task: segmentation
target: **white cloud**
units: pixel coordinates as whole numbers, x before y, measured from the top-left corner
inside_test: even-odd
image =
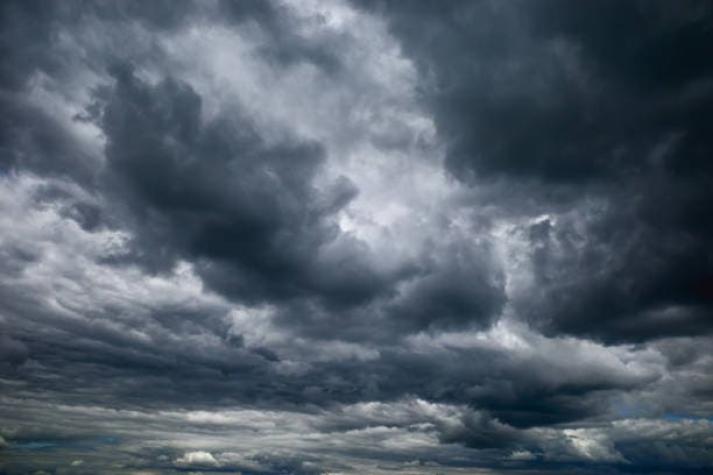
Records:
[[[186,452],[183,456],[175,460],[176,465],[183,466],[204,466],[217,467],[221,465],[219,463],[210,452],[201,451]]]

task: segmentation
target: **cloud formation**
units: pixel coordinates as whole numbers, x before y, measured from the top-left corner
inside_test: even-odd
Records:
[[[5,2],[0,7],[0,456],[1,473],[186,473],[299,474],[394,473],[707,473],[713,465],[713,353],[713,226],[708,210],[713,207],[711,49],[713,10],[703,2],[626,3],[518,2],[267,1],[145,2]]]

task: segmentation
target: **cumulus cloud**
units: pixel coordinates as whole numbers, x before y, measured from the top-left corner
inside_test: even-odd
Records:
[[[188,452],[176,459],[175,463],[180,466],[201,466],[216,467],[220,465],[218,462],[210,452],[200,451],[194,451],[192,452]]]
[[[143,1],[30,2],[4,1],[0,7],[0,446],[1,473],[167,473],[321,474],[374,473],[705,473],[710,470],[713,404],[711,206],[711,21],[713,9],[699,2],[573,4],[569,2],[397,2],[389,0]]]
[[[710,330],[706,317],[712,310],[708,283],[713,272],[710,266],[711,232],[704,210],[711,202],[709,161],[704,158],[709,149],[710,75],[706,45],[710,44],[710,8],[695,3],[673,6],[666,2],[619,7],[614,1],[581,8],[566,2],[555,1],[540,5],[451,2],[444,8],[425,1],[417,8],[377,0],[369,9],[384,14],[407,54],[428,78],[427,101],[447,146],[445,165],[454,178],[478,188],[490,188],[481,199],[492,200],[503,215],[548,214],[550,218],[529,228],[523,223],[518,229],[529,241],[524,258],[531,262],[534,281],[524,289],[520,312],[547,332],[584,335],[610,341],[639,341],[673,333],[696,334]]]

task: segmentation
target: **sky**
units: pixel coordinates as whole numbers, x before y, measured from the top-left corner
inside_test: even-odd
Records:
[[[707,1],[343,0],[5,0],[0,3],[0,474],[240,474],[244,475],[703,474],[713,469],[713,4]]]

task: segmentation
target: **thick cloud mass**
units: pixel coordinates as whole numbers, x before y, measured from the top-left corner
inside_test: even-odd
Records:
[[[710,152],[713,120],[710,49],[713,44],[713,9],[700,2],[652,2],[648,4],[605,2],[582,6],[556,1],[537,5],[472,2],[423,3],[422,9],[396,3],[377,4],[390,17],[393,30],[433,86],[425,93],[447,146],[446,166],[455,178],[476,186],[498,179],[501,187],[534,187],[521,198],[528,206],[535,199],[544,215],[554,209],[567,214],[538,222],[529,233],[536,286],[525,295],[522,311],[551,331],[593,336],[607,340],[637,340],[674,333],[697,334],[710,328],[713,236],[708,211],[713,200]]]
[[[201,124],[201,99],[190,86],[168,78],[153,87],[143,83],[124,67],[117,67],[114,76],[116,83],[102,112],[101,126],[107,138],[106,157],[112,174],[109,178],[123,184],[115,193],[132,196],[132,215],[136,216],[139,238],[137,254],[156,266],[170,267],[177,258],[185,255],[209,261],[207,272],[210,283],[218,279],[210,266],[227,266],[223,273],[228,282],[214,282],[219,288],[247,301],[277,298],[307,292],[357,294],[370,284],[363,282],[318,282],[319,269],[314,269],[318,246],[333,240],[338,230],[324,222],[324,218],[345,206],[356,190],[345,178],[320,196],[311,183],[324,157],[320,144],[293,142],[269,144],[237,110],[232,117],[218,117],[206,124]]]
[[[713,8],[705,2],[430,1],[85,1],[45,2],[24,0],[0,4],[0,473],[152,474],[185,473],[297,474],[570,473],[708,473],[713,467],[713,164]]]

